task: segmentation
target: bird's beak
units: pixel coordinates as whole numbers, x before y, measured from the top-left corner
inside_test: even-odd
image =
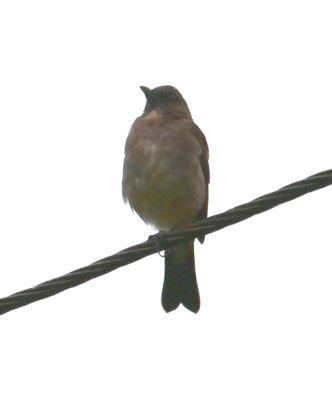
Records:
[[[149,88],[145,86],[140,86],[140,88],[143,92],[144,93],[147,100],[151,100],[152,98],[152,90]]]

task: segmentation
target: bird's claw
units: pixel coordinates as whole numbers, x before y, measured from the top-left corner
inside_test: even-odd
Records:
[[[165,257],[165,254],[161,254],[161,251],[163,251],[163,249],[161,249],[162,245],[162,240],[163,232],[159,232],[159,233],[152,235],[149,236],[148,241],[153,242],[155,243],[159,256],[164,257]]]

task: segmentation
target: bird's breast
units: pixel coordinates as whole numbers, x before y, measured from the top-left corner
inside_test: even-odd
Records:
[[[195,138],[184,134],[178,134],[177,129],[163,129],[139,131],[135,131],[129,135],[126,147],[126,152],[124,164],[123,185],[123,197],[128,200],[131,206],[141,217],[144,221],[162,230],[167,230],[177,226],[185,225],[195,220],[199,211],[202,207],[205,197],[205,183],[200,164],[200,149]]]

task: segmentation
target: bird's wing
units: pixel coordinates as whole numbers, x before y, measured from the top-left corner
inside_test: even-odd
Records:
[[[203,206],[198,215],[199,220],[207,217],[208,207],[208,186],[210,182],[210,178],[209,161],[208,163],[209,157],[209,150],[207,142],[205,136],[199,127],[195,123],[193,125],[192,133],[199,143],[201,147],[202,151],[200,157],[200,162],[202,170],[205,180],[206,184],[205,189],[205,200]],[[197,238],[202,244],[204,240],[204,235]]]

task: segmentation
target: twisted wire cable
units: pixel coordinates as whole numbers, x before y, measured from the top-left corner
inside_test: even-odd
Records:
[[[192,239],[202,234],[208,234],[239,222],[310,192],[320,189],[332,184],[332,169],[315,174],[303,180],[295,182],[275,191],[260,197],[250,202],[238,206],[220,214],[212,216],[182,229],[177,230],[152,236],[146,241],[123,250],[111,256],[99,260],[88,266],[78,269],[56,278],[42,283],[36,286],[13,294],[7,297],[0,299],[0,315],[31,303],[51,296],[105,274],[123,266],[187,240]]]

